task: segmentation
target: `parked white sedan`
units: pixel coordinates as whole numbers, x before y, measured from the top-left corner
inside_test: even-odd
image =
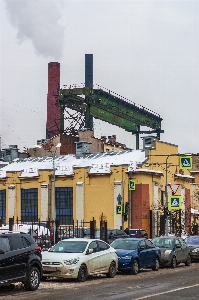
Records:
[[[86,280],[87,277],[91,275],[104,274],[109,278],[113,278],[116,274],[118,266],[118,257],[115,250],[108,244],[101,240],[97,239],[75,238],[71,238],[69,239],[65,239],[59,242],[49,250],[42,253],[42,260],[43,274],[42,281],[49,277],[64,278],[77,278],[77,280],[82,282]]]

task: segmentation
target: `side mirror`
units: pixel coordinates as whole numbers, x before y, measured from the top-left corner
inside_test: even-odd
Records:
[[[140,246],[139,249],[140,251],[145,250],[145,247],[144,246]]]
[[[88,249],[87,252],[87,254],[89,254],[93,253],[93,249]]]

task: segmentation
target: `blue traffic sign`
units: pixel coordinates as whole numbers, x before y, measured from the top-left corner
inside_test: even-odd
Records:
[[[192,169],[192,156],[181,156],[180,159],[180,169]]]
[[[116,215],[122,215],[122,205],[116,205]]]
[[[135,190],[135,180],[130,179],[129,182],[129,190]]]
[[[168,201],[168,209],[171,210],[177,210],[182,208],[182,196],[169,196]]]

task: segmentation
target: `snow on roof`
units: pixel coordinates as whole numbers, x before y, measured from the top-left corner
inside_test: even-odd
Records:
[[[136,169],[135,172],[138,173],[146,173],[158,175],[162,176],[164,174],[162,173],[164,172],[155,170],[143,169]]]
[[[122,151],[114,152],[94,153],[90,154],[80,157],[73,155],[55,156],[54,159],[55,175],[74,175],[74,168],[89,168],[89,174],[106,174],[111,172],[110,167],[113,166],[125,165],[130,166],[136,169],[138,164],[142,164],[145,160],[145,151],[141,150],[126,150]],[[20,177],[30,177],[39,176],[39,170],[53,170],[53,157],[48,157],[29,158],[22,159],[21,157],[16,159],[8,165],[0,169],[0,178],[6,178],[6,172],[21,172]]]
[[[185,178],[190,179],[194,179],[195,177],[187,175],[177,174],[175,174],[173,175],[179,178]]]
[[[191,209],[191,213],[194,214],[199,214],[199,210],[192,208]]]

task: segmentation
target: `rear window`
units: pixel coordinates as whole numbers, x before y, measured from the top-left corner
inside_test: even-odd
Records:
[[[199,247],[199,237],[189,237],[191,238],[187,238],[187,240],[186,240],[188,245],[198,245]]]
[[[138,231],[136,230],[129,230],[129,233],[132,234],[137,234]]]

